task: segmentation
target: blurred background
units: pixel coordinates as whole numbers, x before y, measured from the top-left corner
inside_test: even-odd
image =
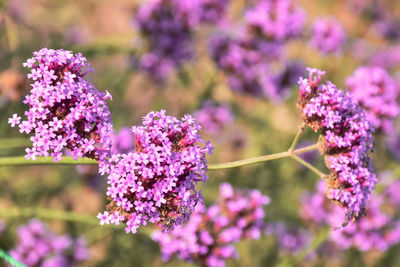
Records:
[[[400,0],[321,0],[287,1],[292,5],[289,14],[299,12],[290,24],[277,26],[294,28],[292,33],[276,34],[259,33],[252,12],[262,0],[210,1],[224,2],[218,16],[196,21],[185,21],[184,33],[168,29],[157,33],[149,20],[163,20],[162,16],[145,15],[144,6],[163,1],[113,0],[60,1],[56,0],[1,0],[0,5],[0,157],[25,155],[24,149],[30,145],[28,138],[6,122],[15,113],[21,114],[28,108],[21,102],[30,88],[26,75],[29,71],[21,66],[36,51],[42,48],[64,49],[83,53],[95,71],[85,77],[101,91],[109,90],[113,97],[109,104],[116,133],[122,128],[140,124],[142,117],[152,110],[166,109],[168,114],[180,117],[186,114],[195,114],[203,128],[201,135],[215,146],[214,154],[208,157],[210,164],[287,151],[301,123],[296,105],[298,94],[298,77],[306,75],[306,65],[327,71],[325,78],[341,88],[346,89],[346,80],[359,66],[380,66],[390,75],[396,90],[400,91]],[[271,198],[271,202],[265,209],[265,222],[271,225],[284,224],[287,232],[267,231],[260,238],[240,241],[236,246],[239,257],[225,261],[228,266],[398,266],[400,262],[400,246],[394,241],[385,249],[361,249],[356,246],[330,248],[326,227],[317,227],[301,214],[305,191],[315,192],[319,177],[289,158],[260,164],[222,171],[209,171],[209,180],[201,188],[207,206],[217,199],[219,185],[226,181],[238,188],[255,188]],[[41,219],[55,234],[86,238],[90,256],[79,266],[193,266],[175,258],[166,263],[162,260],[159,245],[150,238],[151,226],[135,235],[127,235],[123,229],[106,228],[69,220],[10,215],[10,210],[30,207],[68,211],[94,217],[104,210],[106,183],[93,166],[31,166],[27,167],[0,167],[0,218],[4,216],[0,242],[0,248],[8,252],[18,244],[17,228],[33,217]],[[388,131],[377,130],[373,164],[379,179],[386,181],[377,185],[377,193],[383,192],[388,185],[400,177],[400,120],[394,116],[389,119],[394,126]],[[316,143],[319,136],[308,128],[301,137],[298,147]],[[327,172],[322,156],[312,153],[303,157],[322,171]],[[172,33],[178,55],[163,47],[161,37]],[[335,22],[319,37],[314,22],[326,18]],[[248,33],[268,41],[268,47],[246,45]],[[244,59],[242,54],[258,49],[262,52]],[[282,238],[286,234],[295,240],[286,246]],[[191,16],[185,17],[178,12],[169,16],[183,16],[183,20],[190,20]],[[239,47],[239,51],[227,47],[230,42]],[[247,70],[258,75],[249,77],[244,74]],[[399,209],[390,214],[397,219]],[[383,226],[373,231],[381,233]]]

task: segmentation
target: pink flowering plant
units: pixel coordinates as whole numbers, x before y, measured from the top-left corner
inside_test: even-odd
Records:
[[[377,266],[398,266],[400,251],[400,200],[399,195],[400,115],[400,3],[394,0],[380,1],[355,1],[244,0],[240,1],[215,0],[83,1],[58,5],[54,1],[44,0],[40,5],[24,0],[5,0],[0,9],[4,34],[0,37],[0,262],[10,266],[159,266],[191,263],[200,266],[346,266],[356,262]]]

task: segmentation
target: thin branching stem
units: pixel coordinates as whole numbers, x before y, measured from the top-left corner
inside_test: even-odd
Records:
[[[303,122],[299,127],[298,131],[289,149],[289,151],[293,151],[295,147],[298,142],[300,137],[304,130],[305,126],[305,125]]]
[[[295,155],[311,151],[318,149],[318,144],[313,144],[315,145],[308,146],[300,149],[273,154],[257,157],[241,160],[223,163],[213,164],[208,165],[208,169],[211,170],[218,170],[239,167],[264,162],[273,160],[278,159],[292,157],[292,155]]]
[[[62,161],[54,162],[54,161],[52,157],[38,157],[37,156],[35,160],[28,160],[23,156],[17,156],[13,157],[1,157],[0,160],[0,166],[18,166],[41,165],[95,165],[99,163],[96,160],[88,158],[80,158],[76,160],[73,159],[73,157],[63,157]]]
[[[291,157],[296,161],[298,162],[316,174],[320,177],[325,179],[326,177],[327,179],[328,175],[322,172],[316,168],[312,165],[302,159],[296,155],[292,155]]]

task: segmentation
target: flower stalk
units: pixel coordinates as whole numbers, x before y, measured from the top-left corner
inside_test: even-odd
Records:
[[[263,162],[284,158],[292,158],[311,170],[322,178],[327,175],[321,172],[311,165],[304,161],[296,155],[311,151],[318,149],[318,144],[314,144],[306,147],[294,150],[291,150],[284,152],[267,155],[256,157],[235,161],[223,163],[211,164],[208,165],[208,170],[218,170],[234,168],[244,166],[251,165]],[[9,166],[21,166],[44,165],[96,165],[99,163],[97,161],[92,159],[86,158],[79,158],[78,160],[74,160],[73,157],[63,157],[62,161],[54,162],[53,157],[36,157],[36,160],[28,160],[23,156],[17,156],[13,157],[0,157],[0,167]]]

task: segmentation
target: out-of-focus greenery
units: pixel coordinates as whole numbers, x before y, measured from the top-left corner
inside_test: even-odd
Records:
[[[212,142],[216,151],[209,161],[215,163],[278,152],[287,150],[300,124],[299,113],[296,108],[297,92],[295,87],[290,98],[280,105],[274,105],[267,100],[234,94],[229,88],[223,75],[219,73],[207,54],[205,37],[210,34],[211,28],[201,28],[196,31],[196,42],[197,56],[182,69],[163,83],[158,84],[129,66],[129,57],[142,51],[139,33],[133,27],[133,18],[141,0],[68,0],[2,0],[0,4],[0,72],[10,70],[24,76],[28,70],[22,68],[22,64],[33,52],[43,47],[68,49],[83,53],[96,71],[86,76],[100,90],[109,90],[113,96],[113,101],[109,102],[115,129],[140,123],[142,116],[153,110],[166,109],[168,113],[177,116],[195,111],[207,97],[231,104],[236,117],[235,122],[219,136],[214,137],[203,134],[203,138]],[[105,199],[104,177],[95,182],[103,186],[93,187],[93,181],[79,174],[74,167],[56,166],[39,166],[35,167],[0,167],[0,209],[5,212],[11,207],[38,207],[70,211],[95,216],[104,209]],[[304,190],[312,191],[318,179],[315,174],[289,159],[282,159],[261,164],[229,170],[209,172],[209,181],[201,188],[207,205],[215,200],[220,182],[228,182],[237,187],[256,188],[271,198],[271,203],[266,209],[266,219],[270,222],[283,221],[290,225],[304,227],[298,216],[299,197]],[[60,233],[67,232],[74,236],[81,235],[87,236],[93,256],[83,266],[188,266],[191,265],[174,259],[171,263],[162,263],[158,245],[149,238],[150,228],[135,235],[127,235],[123,230],[104,228],[77,222],[46,219],[53,229]],[[308,65],[327,71],[327,78],[340,87],[344,86],[345,77],[351,74],[360,63],[351,54],[323,57],[309,47],[303,38],[290,44],[288,57],[301,58]],[[281,266],[294,264],[295,256],[281,253],[274,236],[264,236],[259,240],[242,241],[238,246],[240,258],[227,261],[228,266]],[[299,2],[307,12],[309,25],[314,18],[323,15],[334,15],[343,23],[351,38],[368,38],[379,45],[379,41],[368,35],[366,23],[350,11],[343,0],[304,0]],[[309,261],[303,265],[326,266],[398,266],[400,262],[400,246],[395,246],[384,253],[372,252],[363,253],[353,249],[346,251],[342,257],[319,258]],[[8,101],[3,97],[0,102],[0,138],[21,137],[18,131],[9,127],[6,120],[14,113],[22,114],[26,108],[20,98]],[[396,176],[400,177],[398,163],[387,153],[382,138],[377,137],[377,153],[373,157],[374,165],[378,172],[397,168]],[[22,217],[6,219],[6,230],[0,235],[0,248],[7,250],[15,245],[16,227],[28,220]],[[240,20],[243,1],[231,1],[230,15]],[[0,156],[24,155],[24,149],[2,149],[0,143]],[[317,135],[308,129],[301,139],[317,141]],[[242,132],[246,141],[241,145],[234,144],[236,132]],[[392,0],[393,13],[399,11],[400,1]],[[25,84],[21,89],[16,83],[13,89],[26,93],[29,87]],[[327,170],[320,158],[315,164],[320,170]]]

